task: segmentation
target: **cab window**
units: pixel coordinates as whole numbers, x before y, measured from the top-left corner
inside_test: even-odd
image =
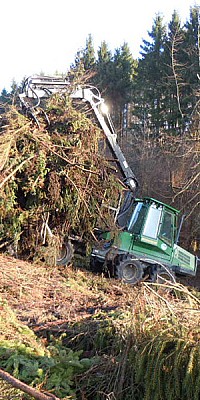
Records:
[[[173,227],[174,215],[169,212],[165,211],[164,213],[162,222],[160,230],[159,237],[169,245],[172,245],[173,237]]]
[[[130,232],[139,235],[141,232],[143,226],[147,211],[147,206],[142,203],[138,203],[133,213],[128,226],[128,232]]]
[[[152,205],[151,205],[148,211],[148,214],[145,223],[143,233],[143,235],[149,237],[153,239],[157,239],[157,237],[160,221],[161,217],[162,209],[161,207],[157,208],[154,204]]]

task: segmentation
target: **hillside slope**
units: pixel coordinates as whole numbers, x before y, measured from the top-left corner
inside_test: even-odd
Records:
[[[1,254],[0,259],[0,298],[2,299],[0,317],[1,344],[0,349],[0,365],[7,368],[5,354],[11,354],[11,359],[21,360],[17,370],[10,367],[9,372],[16,376],[25,377],[31,385],[35,385],[41,390],[48,390],[63,399],[94,400],[129,400],[133,398],[137,400],[165,400],[169,399],[180,400],[198,399],[200,394],[199,380],[200,362],[199,330],[200,320],[200,307],[199,292],[180,284],[174,285],[169,292],[144,282],[136,287],[126,285],[119,281],[91,273],[79,258],[73,266],[65,268],[49,267],[33,264]],[[37,371],[37,365],[42,366],[41,376],[32,380],[26,371]],[[9,307],[18,318],[19,324],[9,314]],[[10,325],[6,323],[6,311],[8,320],[14,321]],[[31,328],[32,335],[22,326]],[[62,384],[67,380],[68,384],[67,388]],[[44,368],[44,361],[48,368],[48,372]],[[68,369],[70,362],[74,369]],[[23,336],[28,332],[27,339]],[[14,398],[7,395],[6,399]],[[30,345],[35,349],[30,351]],[[19,395],[16,399],[24,398]]]
[[[134,289],[132,287],[124,285],[119,280],[105,278],[89,272],[86,268],[69,266],[65,268],[52,267],[36,264],[37,265],[8,256],[0,255],[0,294],[15,311],[18,318],[30,326],[34,327],[52,322],[54,324],[58,321],[76,322],[100,311],[126,307],[129,302],[128,298],[130,294]]]

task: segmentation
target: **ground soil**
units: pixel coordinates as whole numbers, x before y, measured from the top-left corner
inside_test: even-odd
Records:
[[[96,275],[80,265],[75,267],[71,265],[64,268],[53,267],[37,264],[37,265],[5,255],[0,255],[0,296],[7,301],[9,306],[15,311],[18,318],[27,325],[31,327],[38,335],[45,331],[56,332],[63,332],[69,324],[89,319],[92,316],[101,312],[110,312],[111,310],[124,309],[130,305],[131,293],[135,288],[124,284],[117,280]],[[187,279],[185,283],[200,289],[200,271],[195,278]]]
[[[45,330],[62,330],[66,324],[77,322],[84,319],[87,319],[93,315],[103,311],[108,312],[117,308],[122,308],[128,306],[130,287],[114,279],[105,278],[100,275],[96,275],[81,267],[74,267],[71,265],[65,268],[51,267],[37,264],[37,265],[5,255],[0,255],[0,296],[7,301],[9,306],[15,311],[18,318],[37,332]]]

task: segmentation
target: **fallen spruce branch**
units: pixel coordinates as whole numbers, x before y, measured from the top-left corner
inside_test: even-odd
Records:
[[[52,394],[48,393],[44,394],[22,382],[8,373],[1,369],[0,370],[0,378],[4,380],[14,387],[29,395],[33,397],[37,400],[60,400],[60,399]]]
[[[0,184],[0,188],[2,188],[5,183],[16,174],[16,173],[25,163],[30,161],[34,156],[35,155],[32,155],[30,156],[26,159],[21,162],[14,170],[14,171],[11,172]]]

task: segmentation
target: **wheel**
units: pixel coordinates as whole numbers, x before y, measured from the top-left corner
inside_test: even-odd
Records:
[[[73,257],[74,253],[73,244],[72,246],[71,242],[66,242],[68,243],[65,243],[59,248],[56,260],[56,264],[59,266],[64,266],[70,263]]]
[[[98,273],[103,271],[104,262],[102,262],[98,260],[94,257],[91,257],[90,260],[90,268],[91,272]]]
[[[168,282],[175,283],[176,283],[176,279],[174,273],[169,268],[165,267],[158,267],[155,273],[154,283],[155,282],[156,282],[160,284],[167,284]]]
[[[116,274],[118,278],[123,280],[126,283],[130,284],[135,285],[139,282],[140,282],[143,276],[143,268],[140,262],[137,260],[131,258],[127,258],[125,259],[119,260],[118,264],[116,266]]]

